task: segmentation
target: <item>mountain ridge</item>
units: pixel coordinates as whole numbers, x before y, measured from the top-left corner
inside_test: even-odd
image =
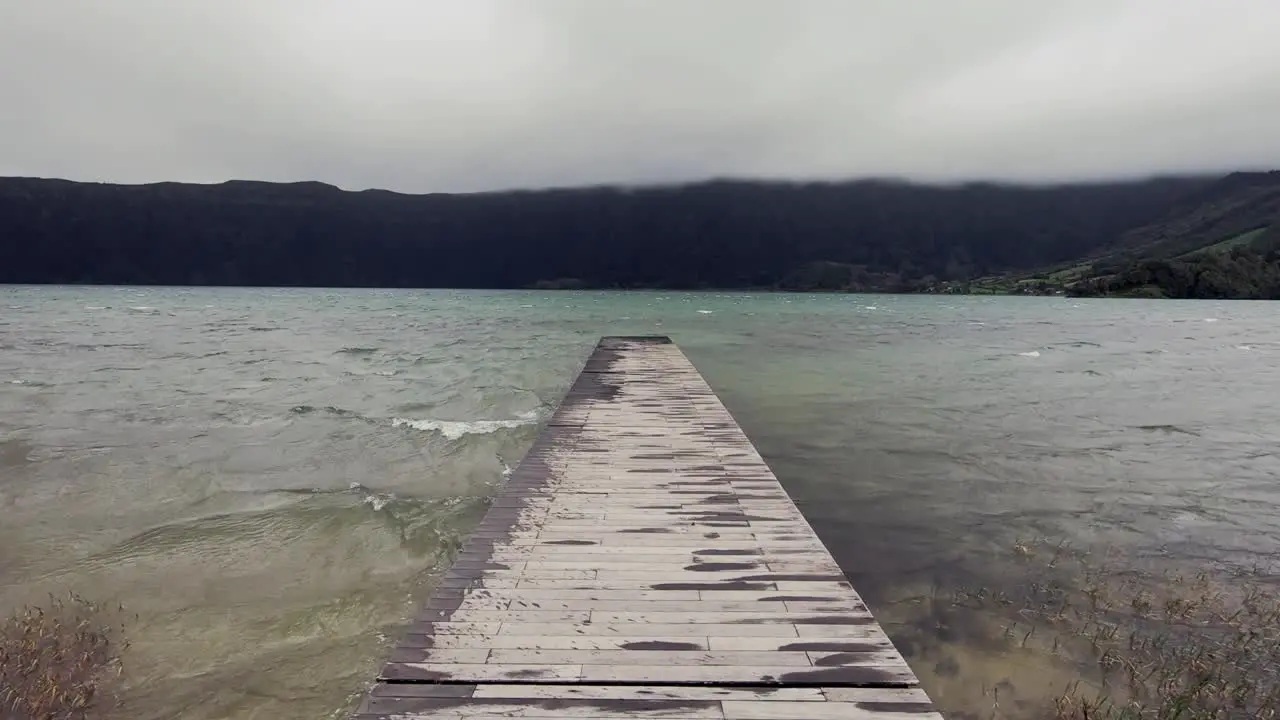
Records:
[[[1131,181],[1032,185],[981,181],[936,185],[881,179],[782,182],[726,179],[663,186],[563,188],[482,193],[415,195],[375,189],[349,191],[321,182],[274,183],[241,179],[211,184],[169,183],[126,185],[37,178],[0,178],[0,233],[9,259],[0,266],[0,283],[22,283],[507,288],[542,287],[932,291],[1067,291],[1073,288],[1113,295],[1097,279],[1115,276],[1132,262],[1173,258],[1172,248],[1194,251],[1257,229],[1267,236],[1280,221],[1280,172],[1251,172],[1214,176],[1170,176]],[[1062,267],[1080,267],[1074,274],[1062,275]]]

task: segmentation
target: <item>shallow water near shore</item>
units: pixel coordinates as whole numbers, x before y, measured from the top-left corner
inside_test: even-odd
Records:
[[[1280,405],[1280,329],[1273,304],[930,296],[0,287],[0,610],[66,590],[125,605],[129,616],[124,716],[135,718],[340,718],[371,679],[397,623],[406,618],[526,448],[601,334],[670,334],[721,396],[945,709],[980,714],[989,700],[979,689],[1005,683],[1031,695],[1061,689],[1061,667],[992,651],[967,635],[921,630],[921,599],[964,585],[998,585],[1020,572],[1008,551],[1020,539],[1041,536],[1110,549],[1128,565],[1264,565],[1280,547]]]

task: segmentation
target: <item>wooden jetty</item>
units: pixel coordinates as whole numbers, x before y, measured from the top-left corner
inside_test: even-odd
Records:
[[[632,718],[758,720],[941,720],[917,679],[758,453],[694,367],[667,337],[612,338],[602,340],[565,398],[397,647],[356,718]]]

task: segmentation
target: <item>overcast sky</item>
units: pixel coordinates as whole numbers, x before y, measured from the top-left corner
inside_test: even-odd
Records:
[[[984,179],[1048,180],[1141,175],[1156,172],[1280,167],[1280,0],[312,0],[0,0],[0,173],[121,182],[317,179],[351,189],[381,187],[411,192],[684,180],[720,176],[811,178],[895,176],[925,180]]]

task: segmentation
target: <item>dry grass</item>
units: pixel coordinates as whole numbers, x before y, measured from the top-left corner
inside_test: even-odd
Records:
[[[103,717],[113,706],[112,687],[119,674],[121,654],[128,645],[121,641],[120,627],[108,624],[114,611],[72,595],[64,599],[52,598],[47,606],[26,608],[0,621],[0,720],[80,720]]]
[[[1003,621],[1005,643],[1015,647],[1044,649],[1054,655],[1078,676],[1039,716],[1059,720],[1269,720],[1280,717],[1280,602],[1275,577],[1259,571],[1226,573],[1205,571],[1192,576],[1158,573],[1114,572],[1107,560],[1039,541],[1015,546],[1027,569],[1026,582],[999,592],[983,588],[958,593],[953,600],[956,609],[997,614]]]

